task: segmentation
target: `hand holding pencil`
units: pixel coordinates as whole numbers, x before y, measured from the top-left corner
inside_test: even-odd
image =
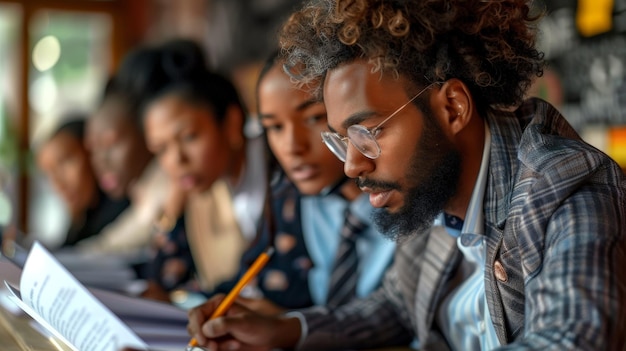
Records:
[[[275,251],[273,247],[270,247],[260,254],[250,267],[240,279],[235,286],[221,302],[213,312],[209,320],[211,320],[224,315],[232,305],[243,289],[251,280],[255,278],[267,263]],[[197,339],[192,338],[187,347],[186,351],[204,350],[204,348],[199,347]]]

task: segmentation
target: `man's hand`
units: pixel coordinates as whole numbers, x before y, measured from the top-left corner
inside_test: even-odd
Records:
[[[238,297],[236,301],[237,303],[250,310],[263,315],[274,316],[282,314],[286,312],[287,310],[275,304],[268,299],[260,298],[248,298]]]
[[[189,323],[187,328],[190,335],[197,340],[199,345],[215,351],[220,350],[233,350],[264,351],[279,348],[293,348],[297,343],[301,334],[301,327],[298,318],[290,318],[280,315],[265,315],[250,310],[236,301],[224,316],[210,320],[211,315],[223,299],[223,294],[212,298],[202,305],[189,311]]]

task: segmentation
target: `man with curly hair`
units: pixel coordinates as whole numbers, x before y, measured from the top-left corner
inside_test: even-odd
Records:
[[[374,219],[382,232],[401,243],[382,287],[372,295],[335,308],[318,307],[278,316],[263,316],[236,304],[225,317],[206,321],[221,299],[216,298],[190,312],[189,331],[203,345],[215,349],[268,350],[274,347],[308,350],[375,348],[416,342],[420,349],[487,350],[498,349],[621,350],[625,349],[626,311],[626,240],[626,181],[616,162],[582,141],[560,113],[545,101],[525,97],[529,86],[542,73],[543,55],[535,49],[535,26],[539,18],[527,0],[335,0],[316,0],[292,15],[281,33],[281,45],[288,58],[286,69],[304,86],[313,88],[326,104],[330,131],[322,134],[323,141],[345,163],[344,172],[369,194],[371,204],[378,209]]]

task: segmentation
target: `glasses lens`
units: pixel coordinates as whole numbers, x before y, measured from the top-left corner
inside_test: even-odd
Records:
[[[347,129],[347,133],[351,142],[362,154],[371,159],[375,159],[381,154],[381,150],[373,135],[364,126],[355,124],[351,126]]]
[[[321,132],[322,139],[325,144],[335,156],[343,162],[345,162],[346,158],[347,150],[347,144],[339,136],[334,133],[328,132]]]

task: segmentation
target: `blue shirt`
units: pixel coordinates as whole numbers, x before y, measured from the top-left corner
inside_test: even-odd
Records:
[[[500,346],[487,305],[485,293],[484,276],[485,258],[486,254],[483,206],[483,202],[488,172],[491,135],[488,127],[485,122],[485,141],[480,169],[461,231],[454,228],[443,220],[443,214],[437,219],[435,224],[445,225],[448,232],[457,238],[457,245],[463,256],[460,272],[464,281],[450,293],[444,300],[438,312],[438,320],[442,331],[451,346],[455,350],[489,350]]]
[[[379,286],[385,271],[393,259],[395,243],[383,237],[374,227],[371,217],[373,209],[370,203],[368,194],[362,194],[356,199],[350,203],[336,195],[303,197],[301,201],[301,210],[303,234],[307,249],[314,264],[309,273],[309,286],[313,302],[317,305],[325,304],[333,265],[340,240],[340,230],[344,222],[344,212],[349,204],[351,210],[362,221],[369,225],[357,240],[357,249],[359,257],[359,274],[356,293],[358,297],[363,297],[368,295]]]

